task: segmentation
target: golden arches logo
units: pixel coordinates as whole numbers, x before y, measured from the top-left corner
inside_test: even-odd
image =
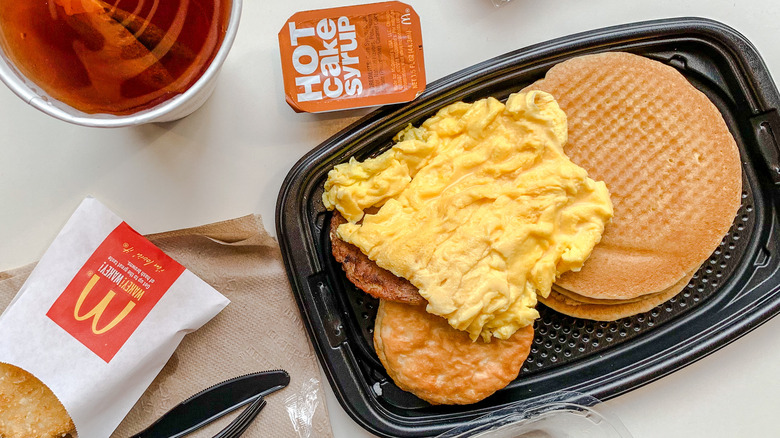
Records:
[[[109,323],[102,328],[98,328],[100,319],[113,298],[116,294],[110,290],[100,302],[92,309],[82,315],[80,313],[84,301],[100,278],[98,275],[94,274],[82,291],[76,303],[73,314],[76,321],[83,321],[92,318],[91,330],[94,334],[99,335],[109,331],[125,318],[135,306],[134,302],[128,302],[122,311]]]

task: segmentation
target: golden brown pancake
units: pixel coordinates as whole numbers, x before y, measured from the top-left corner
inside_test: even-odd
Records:
[[[467,333],[452,328],[444,318],[427,313],[424,306],[416,306],[381,300],[374,327],[374,341],[375,349],[388,374],[399,388],[410,392],[432,404],[468,404],[478,402],[504,387],[517,377],[523,363],[529,354],[534,335],[532,326],[523,327],[506,340],[494,339],[488,344],[480,340],[472,342]]]
[[[566,299],[578,304],[597,304],[601,305],[620,304],[625,304],[640,301],[665,292],[666,290],[633,298],[623,300],[617,299],[600,299],[592,298],[574,293],[557,285],[553,285],[552,289],[559,295],[565,297]]]
[[[674,68],[647,58],[626,53],[604,53],[574,58],[552,67],[543,79],[527,87],[549,92],[556,98],[568,117],[570,137],[564,151],[577,164],[588,170],[589,177],[606,182],[614,207],[614,215],[601,240],[580,272],[570,272],[561,276],[556,284],[574,293],[592,298],[626,300],[667,290],[703,263],[717,247],[729,229],[740,205],[742,184],[739,152],[720,112],[706,96],[695,88]]]
[[[630,300],[624,303],[620,303],[610,299],[608,304],[597,304],[592,301],[586,302],[579,302],[559,293],[554,289],[547,298],[539,296],[539,301],[558,312],[573,317],[598,321],[613,321],[648,311],[674,297],[686,287],[693,274],[689,274],[672,286],[661,292],[645,296],[637,300]]]
[[[74,425],[70,417],[60,402],[46,385],[29,373],[17,367],[0,362],[0,437],[7,438],[37,438],[60,437],[74,430]]]
[[[375,262],[371,260],[356,246],[343,241],[337,236],[336,231],[339,225],[348,222],[338,211],[334,211],[330,226],[330,234],[332,250],[335,260],[342,264],[343,269],[349,281],[365,292],[377,298],[411,304],[420,304],[425,303],[425,299],[420,295],[418,289],[407,280],[396,275],[378,266]]]

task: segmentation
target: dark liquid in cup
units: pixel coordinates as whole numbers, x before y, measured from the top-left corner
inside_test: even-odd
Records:
[[[188,89],[204,72],[215,56],[223,40],[230,11],[231,0],[53,0],[0,0],[0,46],[21,73],[52,97],[86,113],[128,114],[152,107]]]

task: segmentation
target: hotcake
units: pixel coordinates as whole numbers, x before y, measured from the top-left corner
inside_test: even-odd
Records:
[[[602,305],[617,304],[623,304],[640,301],[657,295],[663,293],[665,291],[642,295],[638,297],[623,300],[617,299],[601,299],[593,298],[577,294],[561,287],[558,285],[553,285],[552,290],[556,292],[556,294],[562,296],[568,301],[580,304],[598,304]]]
[[[603,300],[587,299],[580,301],[564,294],[558,289],[553,289],[550,295],[545,298],[540,296],[539,301],[557,312],[573,317],[599,321],[613,321],[648,311],[672,298],[681,292],[687,285],[693,275],[692,272],[670,287],[660,292],[641,296],[635,299],[630,299],[623,302],[616,300]]]
[[[534,335],[532,325],[517,330],[508,340],[493,339],[488,343],[481,340],[472,341],[466,332],[452,328],[444,318],[425,312],[425,306],[415,306],[382,300],[379,306],[374,327],[374,343],[377,354],[388,374],[399,388],[410,392],[432,404],[469,404],[482,400],[505,386],[517,377],[523,363],[529,354]]]
[[[728,230],[740,205],[742,184],[739,152],[720,112],[706,96],[695,88],[674,68],[647,58],[626,53],[603,53],[573,58],[550,68],[545,77],[527,88],[546,91],[554,95],[569,118],[569,140],[564,149],[574,162],[585,168],[594,179],[606,181],[614,207],[614,217],[582,270],[563,274],[557,281],[558,285],[572,292],[591,298],[625,300],[667,290],[701,265],[717,247]]]

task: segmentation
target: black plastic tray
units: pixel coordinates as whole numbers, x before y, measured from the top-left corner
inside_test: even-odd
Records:
[[[741,34],[719,22],[695,18],[680,18],[625,25],[587,32],[528,47],[479,64],[432,83],[421,97],[406,105],[381,108],[337,134],[300,160],[288,174],[278,199],[276,215],[277,231],[288,275],[309,334],[322,365],[340,403],[353,419],[374,434],[386,436],[433,436],[508,404],[561,390],[583,392],[604,401],[677,370],[731,342],[780,312],[780,233],[777,208],[780,201],[780,121],[777,90],[758,52]],[[327,228],[330,216],[320,201],[328,170],[353,156],[361,160],[390,148],[392,136],[409,123],[416,125],[445,105],[460,100],[470,101],[490,95],[501,99],[542,77],[551,66],[573,56],[602,51],[629,51],[674,66],[718,106],[738,143],[743,163],[743,203],[732,227],[720,246],[677,297],[644,314],[607,323],[587,321],[564,316],[540,305],[541,318],[535,324],[536,337],[530,355],[516,381],[482,402],[467,406],[432,406],[397,388],[385,373],[374,352],[371,338],[377,301],[353,287],[331,256]]]

